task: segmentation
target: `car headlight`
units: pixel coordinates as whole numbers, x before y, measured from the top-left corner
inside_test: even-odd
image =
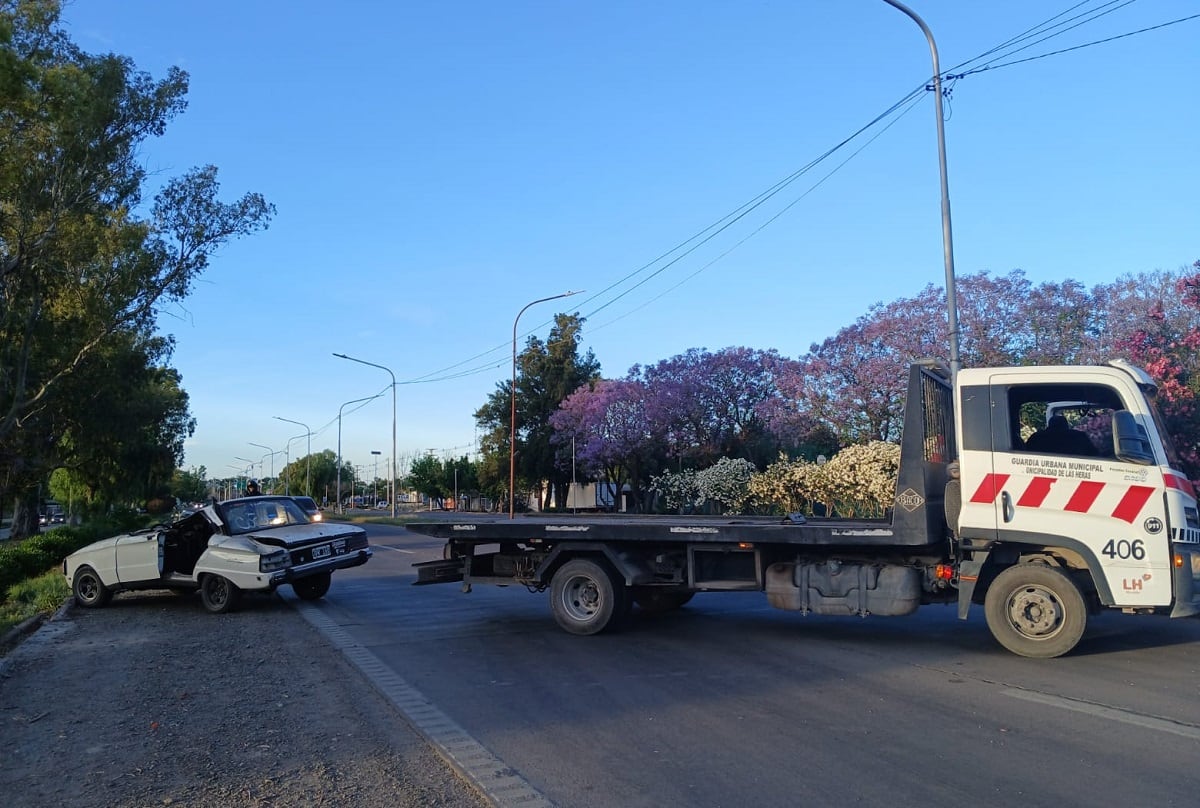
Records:
[[[317,512],[310,517],[313,522],[320,522],[323,518],[323,513]]]
[[[289,553],[285,550],[280,550],[260,556],[260,572],[271,572],[286,568],[291,566],[291,558]]]

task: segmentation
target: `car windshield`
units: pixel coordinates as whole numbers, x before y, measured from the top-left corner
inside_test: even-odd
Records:
[[[303,511],[292,499],[285,497],[261,497],[257,498],[227,501],[219,505],[221,517],[232,535],[244,534],[259,529],[309,523],[309,519]]]
[[[312,498],[308,497],[294,497],[295,501],[307,512],[314,512],[320,509]]]

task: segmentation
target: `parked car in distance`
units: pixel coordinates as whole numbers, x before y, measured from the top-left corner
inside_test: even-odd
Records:
[[[380,501],[376,503],[375,508],[382,510],[390,508],[388,501]]]
[[[282,584],[290,584],[298,598],[311,601],[323,597],[330,587],[332,571],[364,564],[372,557],[365,531],[358,526],[311,522],[291,496],[261,496],[212,503],[172,523],[104,539],[80,549],[63,560],[63,573],[78,605],[88,608],[104,606],[117,590],[162,589],[199,590],[204,607],[212,613],[228,612],[236,607],[243,591],[272,592]]]
[[[323,520],[323,514],[322,509],[315,501],[312,497],[302,496],[293,496],[292,498],[301,508],[311,521],[315,522],[319,522]]]

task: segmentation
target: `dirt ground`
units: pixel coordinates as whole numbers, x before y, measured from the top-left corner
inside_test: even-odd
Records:
[[[156,592],[117,595],[109,607],[91,611],[72,606],[0,657],[0,792],[5,806],[194,806],[198,808],[237,806],[351,806],[367,808],[406,806],[484,806],[489,804],[450,768],[380,695],[294,610],[278,596],[248,598],[240,610],[227,616],[206,614],[196,597]]]

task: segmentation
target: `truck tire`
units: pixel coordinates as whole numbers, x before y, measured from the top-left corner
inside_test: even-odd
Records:
[[[675,610],[682,607],[693,598],[694,593],[674,591],[651,587],[634,589],[633,598],[641,610],[649,614],[659,614]]]
[[[211,613],[218,614],[230,612],[235,609],[240,599],[240,591],[236,585],[226,578],[216,574],[206,574],[200,586],[201,598],[205,609]]]
[[[86,608],[97,608],[105,606],[111,599],[112,591],[104,585],[98,574],[90,566],[82,566],[75,573],[72,584],[72,591],[76,605]]]
[[[985,613],[988,626],[995,639],[1008,650],[1021,656],[1033,658],[1054,658],[1067,653],[1075,647],[1086,628],[1087,608],[1082,594],[1073,581],[1061,569],[1041,564],[1019,564],[1003,570],[989,586],[985,599]]]
[[[587,558],[577,558],[567,562],[555,572],[551,582],[551,609],[557,623],[567,632],[578,635],[592,635],[618,624],[630,609],[628,589],[602,564]]]

